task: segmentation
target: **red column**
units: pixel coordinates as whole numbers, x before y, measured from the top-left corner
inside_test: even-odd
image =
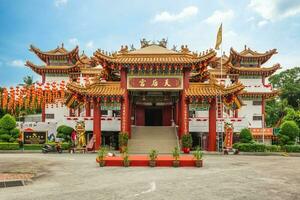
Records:
[[[125,92],[123,96],[123,99],[121,107],[121,132],[128,132],[129,137],[130,139],[131,133],[131,129],[130,108],[130,104],[129,95],[127,89],[127,73],[125,69],[123,68],[122,67],[120,76],[121,78],[121,88],[124,88],[125,90]]]
[[[210,103],[209,114],[209,138],[208,151],[216,151],[216,100],[217,99],[213,98]]]
[[[178,102],[178,137],[182,136],[181,135],[182,129],[182,120],[181,115],[182,111],[181,104],[181,95]]]
[[[95,150],[98,150],[100,148],[101,142],[101,111],[100,106],[102,105],[95,100],[94,99],[93,105],[94,109],[93,126],[93,132],[95,143]]]
[[[188,134],[189,132],[189,123],[188,108],[188,104],[187,104],[185,92],[183,90],[181,98],[181,126],[180,139],[183,134]]]
[[[86,103],[85,107],[86,109],[86,117],[90,117],[91,115],[90,101],[88,100]]]

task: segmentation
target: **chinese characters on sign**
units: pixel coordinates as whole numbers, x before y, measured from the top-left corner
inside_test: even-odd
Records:
[[[128,89],[182,89],[182,77],[128,77]]]
[[[227,148],[232,148],[233,138],[233,128],[234,127],[230,126],[225,125],[225,136],[224,147]]]

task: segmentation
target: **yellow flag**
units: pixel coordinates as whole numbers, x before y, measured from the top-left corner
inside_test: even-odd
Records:
[[[215,48],[217,50],[219,50],[219,48],[222,42],[222,24],[221,24],[218,31],[217,36]]]

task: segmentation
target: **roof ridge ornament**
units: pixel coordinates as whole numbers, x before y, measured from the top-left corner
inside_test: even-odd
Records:
[[[122,44],[120,51],[118,53],[124,54],[128,53],[128,46],[127,45],[123,46]]]
[[[185,54],[190,53],[190,51],[187,45],[182,45],[181,48],[181,52],[183,53],[187,53]]]
[[[141,48],[143,48],[149,46],[150,46],[150,40],[147,40],[144,38],[140,40]]]
[[[162,38],[159,42],[158,40],[158,45],[162,47],[167,48],[168,39]]]

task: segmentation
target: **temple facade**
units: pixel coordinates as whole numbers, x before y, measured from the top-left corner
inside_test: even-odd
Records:
[[[117,52],[108,53],[102,50],[97,50],[91,58],[82,53],[80,56],[78,47],[68,52],[63,45],[51,51],[43,51],[33,46],[29,48],[43,61],[44,65],[37,65],[27,60],[26,65],[41,76],[42,85],[61,84],[65,85],[66,95],[63,102],[43,104],[42,122],[54,123],[58,126],[64,124],[74,127],[77,121],[84,121],[88,135],[87,139],[91,148],[98,149],[102,145],[109,145],[115,142],[118,132],[126,132],[131,137],[133,127],[158,126],[174,127],[179,140],[185,134],[192,134],[194,141],[194,145],[200,145],[204,150],[215,151],[222,147],[224,128],[224,123],[232,123],[234,127],[234,132],[238,132],[243,128],[250,128],[255,130],[257,140],[261,137],[260,130],[264,128],[265,106],[266,100],[278,95],[268,83],[267,78],[281,67],[277,64],[271,67],[261,67],[276,53],[276,49],[262,53],[258,53],[246,47],[241,53],[231,48],[229,56],[223,55],[217,58],[217,53],[212,49],[199,53],[191,52],[187,46],[182,46],[178,51],[176,48],[168,49],[166,40],[162,40],[156,43],[142,39],[140,49],[124,46]],[[265,138],[272,139],[272,135]]]

